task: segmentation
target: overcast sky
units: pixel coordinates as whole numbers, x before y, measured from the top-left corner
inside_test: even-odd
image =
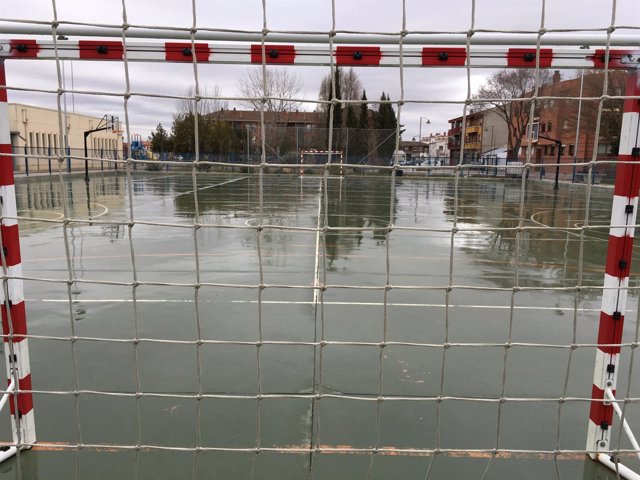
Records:
[[[513,0],[404,0],[407,31],[464,32],[472,27],[472,4],[476,4],[474,28],[504,31],[534,31],[540,28],[544,9],[544,29],[605,29],[612,24],[612,0]],[[400,32],[403,24],[403,0],[335,0],[335,29],[365,32]],[[332,27],[332,0],[266,0],[266,26],[270,30],[328,32]],[[408,69],[404,72],[404,99],[431,102],[452,102],[465,100],[467,93],[467,69]],[[196,0],[196,21],[199,28],[230,29],[260,31],[263,27],[263,6],[261,0]],[[189,64],[130,63],[131,91],[165,95],[182,95],[193,83],[193,66]],[[129,24],[189,28],[193,22],[192,0],[126,0],[126,11]],[[123,63],[65,62],[66,87],[97,92],[122,93],[125,89]],[[448,119],[462,114],[462,105],[453,103],[409,103],[402,108],[401,122],[406,127],[405,140],[418,135],[421,116],[432,122],[422,127],[423,134],[447,131]],[[56,0],[58,20],[94,24],[121,24],[123,16],[121,1]],[[175,100],[133,97],[129,104],[131,133],[139,133],[146,138],[158,122],[170,128],[175,106]],[[16,87],[57,89],[55,61],[6,61],[7,85]],[[52,2],[48,0],[0,0],[0,38],[16,38],[16,34],[7,34],[2,31],[7,19],[24,19],[50,22],[53,18]],[[400,77],[398,68],[358,68],[358,73],[369,99],[378,99],[382,91],[389,92],[392,100],[400,98]],[[238,96],[238,79],[251,67],[236,65],[208,65],[199,65],[200,81],[210,86],[219,86],[223,96]],[[123,99],[118,97],[75,94],[66,98],[69,111],[94,115],[115,114],[123,118]],[[615,15],[616,34],[640,35],[640,2],[636,0],[617,0]],[[292,71],[304,81],[304,99],[316,101],[321,78],[329,71],[328,67],[294,67]],[[29,92],[9,91],[9,101],[52,107],[56,105],[55,95]],[[472,91],[476,90],[492,71],[484,69],[473,69],[470,80]],[[315,110],[316,104],[303,104],[302,110]],[[562,71],[565,78],[574,75],[573,71]]]

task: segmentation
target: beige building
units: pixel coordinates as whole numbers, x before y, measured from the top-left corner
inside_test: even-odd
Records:
[[[448,139],[446,132],[441,133],[430,134],[422,140],[429,145],[429,157],[437,157],[438,159],[442,159],[447,163],[449,162],[445,160],[449,158]]]
[[[65,159],[63,168],[68,171],[84,169],[84,160],[76,157],[84,157],[84,132],[98,128],[104,125],[103,119],[74,113],[66,113],[66,128],[62,135],[66,135],[68,148],[65,152],[65,141],[60,135],[58,110],[22,104],[9,103],[9,122],[12,149],[14,156],[14,170],[21,173],[30,172],[48,172],[50,163],[52,170],[57,171],[59,155],[63,155]],[[110,170],[114,169],[114,164],[105,160],[122,158],[123,144],[122,132],[113,132],[111,128],[91,133],[87,139],[88,157],[98,159],[89,161],[89,168]]]

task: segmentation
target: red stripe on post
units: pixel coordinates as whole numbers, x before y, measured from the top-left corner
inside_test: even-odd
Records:
[[[293,64],[295,60],[296,54],[294,45],[276,45],[264,44],[264,64]],[[263,62],[263,48],[262,44],[251,44],[251,63],[260,64]]]
[[[422,51],[422,66],[441,66],[445,67],[450,66],[463,66],[466,64],[467,52],[465,48],[449,48],[445,47],[441,48],[424,47]]]
[[[354,66],[363,65],[367,65],[374,66],[379,65],[382,57],[380,47],[374,46],[338,46],[335,53],[336,59],[336,63],[339,65],[350,65]]]
[[[26,320],[25,301],[12,305],[10,309],[11,311],[11,317],[13,329],[13,342],[16,343],[22,341],[27,333],[26,324]],[[4,340],[5,344],[10,341],[8,335],[10,334],[6,309],[6,305],[3,303],[1,307],[2,319],[2,326],[3,334],[5,335]]]
[[[210,57],[211,52],[207,43],[196,43],[193,45],[188,42],[165,42],[165,58],[167,61],[186,62],[192,62],[193,54],[193,47],[195,47],[196,61],[199,62],[208,62]]]
[[[609,50],[609,68],[621,68],[626,69],[630,67],[630,65],[621,63],[621,58],[626,54],[635,54],[639,53],[638,50]],[[606,50],[604,49],[596,49],[594,55],[587,58],[593,62],[595,68],[605,68]]]
[[[116,41],[107,41],[81,40],[78,42],[79,48],[79,55],[81,59],[117,60],[123,60],[123,46],[122,42]]]
[[[2,242],[4,249],[4,253],[7,266],[14,266],[21,263],[19,236],[18,224],[9,226],[0,225],[0,230],[2,237]]]
[[[619,161],[616,165],[616,176],[614,190],[614,195],[630,198],[634,198],[638,196],[638,192],[640,189],[640,158],[635,158],[630,155],[619,155],[617,159]]]
[[[640,96],[640,76],[638,71],[637,71],[627,73],[627,79],[625,95],[628,96]],[[640,98],[635,98],[633,99],[625,99],[624,104],[623,111],[626,113],[640,113]]]
[[[27,391],[27,393],[18,393],[16,402],[9,400],[11,415],[15,415],[15,407],[17,403],[18,412],[23,415],[29,413],[33,408],[33,396],[31,392],[32,388],[31,373],[18,381],[18,390],[23,391]],[[12,380],[8,379],[8,386]]]
[[[0,186],[5,186],[14,185],[13,164],[13,157],[9,156],[12,152],[11,144],[0,144]]]
[[[38,52],[40,51],[40,47],[35,39],[11,39],[10,42],[10,46],[11,56],[18,58],[37,58]]]
[[[625,278],[629,276],[633,243],[633,238],[629,236],[616,237],[610,235],[608,242],[607,256],[606,260],[605,271],[608,275],[619,278]]]
[[[601,425],[605,421],[609,427],[612,424],[613,416],[613,407],[610,405],[605,405],[602,401],[604,398],[604,391],[593,385],[592,388],[592,399],[589,419],[597,425]],[[613,391],[613,392],[615,396],[615,391]]]
[[[534,48],[510,48],[507,53],[507,57],[508,67],[523,67],[536,68],[536,62],[537,50]],[[550,67],[553,59],[553,50],[548,48],[540,49],[539,58],[539,64],[540,68]]]
[[[0,87],[5,87],[6,85],[6,75],[4,67],[4,61],[1,57],[0,60]],[[8,101],[7,96],[7,92],[6,88],[0,88],[0,103],[5,103]]]
[[[620,354],[621,346],[607,346],[613,344],[620,344],[622,341],[622,337],[624,317],[621,312],[617,319],[601,311],[597,342],[598,349],[608,354]]]

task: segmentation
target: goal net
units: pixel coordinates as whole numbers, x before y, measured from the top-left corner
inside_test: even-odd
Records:
[[[332,0],[325,5],[267,0],[247,8],[230,1],[215,7],[193,0],[183,9],[127,0],[106,11],[55,0],[48,11],[11,4],[0,17],[0,251],[3,287],[2,322],[7,381],[0,400],[0,479],[67,478],[409,478],[638,478],[640,449],[633,434],[639,427],[637,262],[633,248],[640,183],[640,27],[634,1],[589,2],[582,13],[554,1],[522,5],[521,16],[505,22],[499,1],[468,2],[468,15],[424,20],[441,14],[417,2],[369,2],[364,13],[349,2]],[[93,144],[110,150],[104,157],[88,151]]]
[[[342,175],[343,173],[343,156],[342,151],[328,151],[306,150],[302,150],[300,153],[300,173],[304,174],[305,170],[305,166],[309,166],[308,171],[313,172],[314,170],[317,172],[322,172],[326,166],[333,166],[333,172]],[[316,166],[324,166],[319,169]]]

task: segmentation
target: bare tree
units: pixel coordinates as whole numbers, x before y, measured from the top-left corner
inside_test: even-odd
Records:
[[[247,98],[240,103],[259,111],[263,103],[265,112],[273,112],[278,123],[281,113],[295,111],[301,103],[298,99],[303,89],[303,84],[300,78],[284,69],[267,68],[263,79],[263,68],[248,69],[245,74],[239,81],[241,95]]]
[[[479,104],[488,107],[494,107],[497,114],[506,121],[508,132],[508,147],[510,155],[516,157],[522,143],[526,141],[527,130],[533,102],[528,100],[533,94],[537,77],[538,87],[551,84],[552,74],[547,70],[523,69],[507,69],[495,73],[489,77],[486,83],[473,98],[477,100],[485,100]]]
[[[212,88],[205,84],[199,88],[199,95],[202,99],[198,101],[196,108],[195,95],[195,86],[190,86],[182,96],[190,98],[184,98],[176,100],[176,116],[183,117],[189,114],[193,114],[196,110],[199,115],[208,115],[228,108],[228,102],[221,99],[222,95],[221,89],[219,85],[214,85]]]
[[[348,100],[350,101],[359,100],[363,92],[362,84],[356,72],[353,68],[345,71],[336,66],[336,70],[341,70],[338,76],[340,84],[336,86],[336,91],[340,93],[340,100]],[[329,101],[333,98],[332,83],[332,77],[330,72],[321,81],[319,93],[319,99],[323,101]],[[323,112],[329,112],[328,104],[320,104],[319,110]],[[344,108],[342,114],[346,116],[348,109]]]
[[[627,77],[627,71],[608,71],[607,89],[605,93],[604,88],[605,73],[600,71],[590,71],[584,72],[582,93],[582,97],[591,98],[582,101],[574,100],[562,100],[558,122],[568,128],[576,129],[578,121],[578,112],[580,108],[580,132],[582,132],[585,152],[589,150],[589,143],[595,142],[594,134],[600,107],[600,97],[605,94],[609,96],[624,96]],[[606,99],[602,100],[601,118],[599,138],[609,144],[611,149],[610,154],[617,154],[623,113],[623,99]],[[574,88],[571,96],[578,96],[578,91]]]

